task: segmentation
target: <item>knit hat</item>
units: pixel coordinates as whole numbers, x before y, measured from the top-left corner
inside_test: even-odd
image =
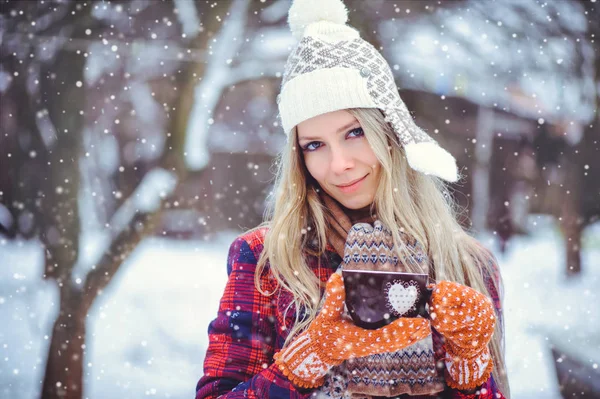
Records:
[[[414,169],[423,173],[433,175],[454,183],[458,178],[456,162],[452,155],[438,145],[436,141],[416,125],[400,96],[388,63],[372,45],[360,38],[359,32],[346,24],[348,17],[346,8],[341,0],[294,0],[288,15],[288,22],[292,32],[300,41],[287,60],[282,81],[281,91],[277,98],[280,116],[285,133],[288,137],[292,129],[301,122],[324,113],[351,108],[378,108],[383,112],[385,119],[393,128],[405,150],[409,165]]]

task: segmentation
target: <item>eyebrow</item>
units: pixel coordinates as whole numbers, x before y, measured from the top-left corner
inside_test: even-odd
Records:
[[[339,133],[348,129],[354,125],[358,123],[358,120],[354,120],[349,123],[337,129],[335,134],[339,134]],[[307,136],[305,137],[301,137],[298,139],[299,141],[306,140],[311,140],[320,139],[320,137],[317,137]]]

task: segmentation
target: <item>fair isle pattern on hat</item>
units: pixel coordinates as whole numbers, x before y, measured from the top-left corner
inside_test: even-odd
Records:
[[[347,11],[341,0],[294,0],[289,12],[288,21],[294,35],[301,39],[288,58],[284,70],[281,91],[277,98],[280,118],[285,134],[289,136],[293,128],[305,120],[325,113],[352,108],[376,108],[381,110],[387,123],[392,127],[405,151],[407,160],[411,168],[428,175],[434,175],[450,182],[458,181],[458,173],[455,159],[424,131],[417,126],[401,98],[390,67],[381,54],[369,43],[363,40],[355,29],[346,25]]]
[[[354,69],[358,71],[365,81],[367,89],[375,106],[384,112],[386,119],[393,127],[403,145],[422,142],[435,142],[430,136],[415,125],[413,120],[398,92],[393,75],[386,61],[376,49],[369,43],[359,38],[331,43],[309,36],[305,36],[288,59],[283,77],[282,87],[299,75],[311,72],[320,69],[340,67]]]

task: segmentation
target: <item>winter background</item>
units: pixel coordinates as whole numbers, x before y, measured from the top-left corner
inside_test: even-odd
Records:
[[[259,223],[272,182],[272,161],[285,140],[278,122],[275,103],[285,59],[295,42],[285,23],[290,0],[174,1],[62,1],[0,1],[0,398],[90,398],[193,397],[207,344],[207,326],[214,316],[225,284],[227,249],[237,235]],[[390,59],[402,95],[418,122],[455,155],[467,179],[453,187],[474,234],[497,255],[504,280],[507,365],[513,398],[600,398],[600,312],[598,308],[600,277],[600,122],[597,110],[600,97],[600,6],[597,1],[472,0],[440,1],[346,0],[352,24]]]

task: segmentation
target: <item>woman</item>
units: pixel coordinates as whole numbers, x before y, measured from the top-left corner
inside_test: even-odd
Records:
[[[399,96],[389,66],[379,53],[346,24],[347,12],[341,0],[295,0],[289,12],[289,25],[300,42],[287,61],[278,106],[288,142],[279,158],[275,188],[264,223],[237,238],[230,247],[227,267],[229,277],[216,319],[209,325],[209,344],[204,365],[204,376],[198,381],[196,398],[298,398],[321,397],[354,398],[396,397],[495,398],[509,397],[503,354],[503,331],[500,275],[493,256],[457,224],[454,206],[442,180],[453,182],[458,178],[454,159],[414,123]],[[382,329],[366,330],[353,325],[344,310],[344,285],[337,269],[353,259],[349,251],[362,251],[368,242],[386,262],[366,265],[371,268],[392,267],[399,271],[428,274],[436,283],[429,304],[430,318],[400,318]]]

